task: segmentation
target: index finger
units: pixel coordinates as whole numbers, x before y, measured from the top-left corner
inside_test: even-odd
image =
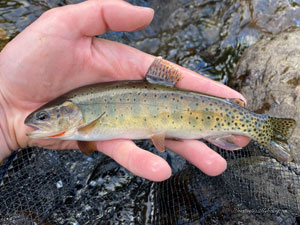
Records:
[[[77,4],[69,5],[47,11],[43,16],[46,17],[52,17],[49,20],[49,26],[45,26],[48,32],[51,27],[51,23],[55,23],[57,29],[59,24],[63,33],[69,33],[69,35],[73,37],[75,36],[79,37],[86,36],[90,37],[102,34],[108,30],[119,31],[131,31],[143,28],[149,24],[153,18],[154,10],[146,7],[134,6],[122,0],[90,0]],[[55,14],[51,13],[55,10]],[[56,23],[58,19],[60,23]]]

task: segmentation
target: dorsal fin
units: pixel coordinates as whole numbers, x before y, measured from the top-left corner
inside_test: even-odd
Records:
[[[161,57],[157,57],[151,65],[148,70],[146,74],[146,79],[149,83],[156,84],[164,85],[170,87],[174,87],[174,86],[181,78],[181,74],[178,69],[177,69],[167,61],[162,59]]]

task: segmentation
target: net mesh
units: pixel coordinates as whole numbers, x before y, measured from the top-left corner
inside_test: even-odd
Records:
[[[71,151],[56,151],[39,148],[29,148],[21,149],[13,153],[0,167],[0,213],[0,224],[200,224],[264,223],[275,224],[296,224],[299,213],[299,166],[293,163],[281,163],[268,156],[266,151],[252,143],[241,151],[230,152],[217,149],[228,161],[228,168],[223,174],[217,177],[211,177],[207,176],[171,152],[160,153],[172,166],[174,173],[170,179],[159,183],[151,182],[135,176],[109,158],[98,152],[88,157],[75,150]],[[148,141],[137,143],[142,147],[154,150],[152,145]]]

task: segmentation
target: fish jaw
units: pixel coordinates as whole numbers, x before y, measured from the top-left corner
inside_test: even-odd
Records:
[[[67,137],[72,135],[71,132],[63,131],[65,130],[51,131],[43,129],[43,127],[39,127],[38,125],[32,124],[25,124],[28,126],[34,129],[33,131],[26,133],[26,137],[27,136],[31,138],[40,139],[51,139],[49,138],[60,139],[67,138]]]
[[[55,136],[63,132],[63,131],[61,132],[57,131],[59,132],[54,132],[44,131],[40,128],[36,126],[32,125],[30,125],[26,124],[26,125],[31,127],[35,129],[34,130],[30,132],[26,133],[26,137],[27,136],[31,138],[46,139],[47,139],[51,137],[51,136]]]

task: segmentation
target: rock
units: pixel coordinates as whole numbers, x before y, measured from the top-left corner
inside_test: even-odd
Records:
[[[300,29],[295,27],[286,30],[273,37],[262,39],[254,45],[247,49],[238,64],[231,80],[230,86],[238,90],[245,96],[248,101],[248,108],[258,113],[266,113],[272,116],[290,118],[294,118],[298,123],[294,133],[288,142],[291,146],[293,156],[297,162],[299,162],[300,144],[299,140],[300,130],[300,115],[299,111],[300,107],[300,65],[299,61],[300,57]]]

